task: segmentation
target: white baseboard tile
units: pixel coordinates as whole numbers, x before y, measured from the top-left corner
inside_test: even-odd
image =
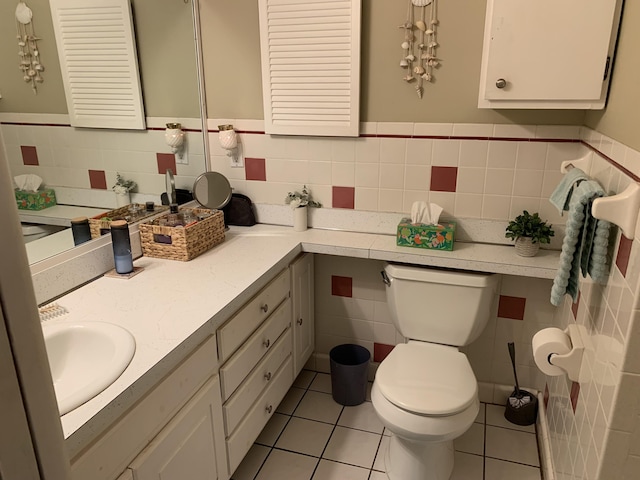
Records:
[[[544,398],[542,393],[538,393],[538,414],[536,424],[537,436],[542,471],[544,480],[556,480],[555,470],[553,466],[553,456],[551,455],[550,438],[549,429],[544,402]]]
[[[480,402],[487,403],[493,403],[493,396],[494,384],[486,382],[478,382],[478,386],[479,398]]]

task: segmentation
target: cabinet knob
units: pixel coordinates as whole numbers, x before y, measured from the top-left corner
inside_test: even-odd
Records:
[[[273,373],[269,372],[265,374],[264,377],[266,381],[270,381],[272,376],[272,374]]]
[[[297,320],[297,324],[300,325],[304,324],[303,323],[303,319],[301,318],[300,318]]]
[[[269,339],[265,339],[267,340],[264,340],[263,344],[265,348],[269,348],[270,344],[270,340]]]
[[[498,89],[502,89],[506,87],[507,83],[507,82],[505,79],[501,78],[496,81],[496,86]]]
[[[272,405],[268,405],[265,410],[266,410],[267,413],[270,414],[272,413],[273,409]]]
[[[269,312],[268,311],[268,304],[265,304],[260,307],[260,309],[265,313]]]

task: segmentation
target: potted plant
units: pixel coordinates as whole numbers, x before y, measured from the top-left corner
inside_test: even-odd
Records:
[[[515,248],[518,255],[530,257],[536,255],[542,243],[550,244],[550,239],[554,236],[554,232],[548,224],[540,218],[538,213],[531,214],[525,209],[522,214],[517,216],[514,220],[510,221],[506,229],[505,237],[510,238],[515,240]]]
[[[127,180],[117,172],[116,182],[112,189],[116,193],[117,206],[120,207],[130,204],[130,193],[137,185],[135,181],[131,180]]]
[[[305,184],[301,192],[296,191],[288,193],[285,199],[285,203],[290,205],[293,210],[293,223],[294,231],[305,231],[307,228],[307,207],[322,207],[321,203],[315,201],[311,199],[311,194]]]

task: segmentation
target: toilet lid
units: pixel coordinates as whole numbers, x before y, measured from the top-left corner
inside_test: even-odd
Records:
[[[375,381],[384,397],[397,406],[408,411],[428,415],[450,415],[460,412],[472,404],[477,397],[477,382],[466,356],[454,347],[418,342],[397,345],[380,365],[376,373]]]

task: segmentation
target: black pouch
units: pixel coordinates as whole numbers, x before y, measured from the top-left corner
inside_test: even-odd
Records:
[[[250,198],[242,194],[237,193],[233,193],[230,201],[222,210],[224,214],[225,225],[246,226],[252,226],[256,224],[255,216],[252,204]]]

